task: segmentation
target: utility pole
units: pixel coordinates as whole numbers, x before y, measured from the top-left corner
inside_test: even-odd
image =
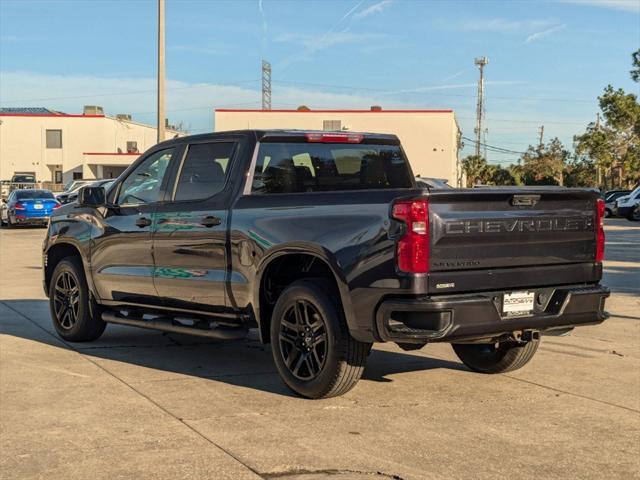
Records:
[[[543,141],[544,129],[544,125],[542,125],[540,126],[539,145],[539,150],[541,151],[544,145]]]
[[[271,64],[263,59],[262,62],[262,110],[271,110]]]
[[[165,124],[166,120],[165,113],[165,0],[158,0],[158,59],[157,92],[157,138],[158,142],[162,142],[165,138]]]
[[[479,157],[481,150],[482,126],[484,110],[484,68],[488,63],[488,57],[477,57],[474,63],[478,66],[479,70],[478,92],[477,101],[477,116],[475,132],[476,134],[476,142],[475,155]]]

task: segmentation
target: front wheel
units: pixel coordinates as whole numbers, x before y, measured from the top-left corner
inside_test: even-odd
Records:
[[[357,341],[350,335],[340,306],[335,299],[339,297],[331,284],[321,279],[296,281],[284,290],[278,299],[273,312],[270,333],[273,357],[279,373],[289,388],[301,396],[316,399],[342,395],[354,387],[362,375],[371,344]]]
[[[52,275],[49,287],[49,295],[50,311],[54,326],[58,334],[65,340],[77,342],[91,341],[100,337],[106,328],[106,323],[100,318],[101,312],[99,307],[90,297],[82,263],[78,257],[67,257],[58,263]]]
[[[492,374],[509,372],[521,368],[525,365],[532,359],[538,348],[540,340],[535,339],[526,343],[506,342],[487,344],[452,344],[455,353],[464,364],[472,370],[479,372]]]

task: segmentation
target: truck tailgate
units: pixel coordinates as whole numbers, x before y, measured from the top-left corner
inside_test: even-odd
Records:
[[[537,188],[501,188],[446,190],[432,190],[429,199],[430,225],[430,291],[449,292],[467,290],[466,285],[475,285],[474,290],[523,285],[537,286],[598,281],[601,266],[594,262],[596,246],[595,229],[597,195],[595,191],[549,187]]]

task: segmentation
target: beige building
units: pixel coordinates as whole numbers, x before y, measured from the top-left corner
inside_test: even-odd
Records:
[[[34,174],[38,182],[65,183],[73,179],[115,178],[143,152],[157,143],[157,128],[132,121],[130,115],[106,116],[100,107],[85,107],[83,114],[67,114],[42,108],[0,108],[0,180],[9,180],[15,173]],[[180,134],[173,130],[167,130],[167,139]]]
[[[310,110],[303,108],[296,110],[232,110],[224,109],[214,110],[215,131],[222,131],[244,129],[293,129],[334,130],[395,134],[399,137],[416,175],[445,179],[453,186],[461,186],[461,172],[458,156],[459,137],[460,133],[453,110],[385,110],[373,106],[370,110]]]

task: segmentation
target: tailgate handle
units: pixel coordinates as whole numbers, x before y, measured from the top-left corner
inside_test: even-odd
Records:
[[[540,199],[540,195],[514,195],[511,200],[511,205],[516,206],[533,206],[538,203]]]

